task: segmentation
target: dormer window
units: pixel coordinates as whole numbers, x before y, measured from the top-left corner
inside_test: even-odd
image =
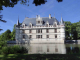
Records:
[[[48,20],[46,23],[46,27],[50,26],[49,25]]]
[[[37,22],[40,23],[40,21]]]
[[[46,27],[48,27],[48,24],[46,24]]]
[[[24,29],[24,24],[23,27]]]
[[[32,23],[31,24],[30,22],[29,27],[32,27]]]

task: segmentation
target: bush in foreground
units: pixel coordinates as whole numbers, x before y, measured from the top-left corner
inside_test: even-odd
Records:
[[[21,47],[17,45],[13,45],[15,46],[7,47],[2,47],[1,54],[12,54],[23,53],[27,53],[28,51],[25,47]]]

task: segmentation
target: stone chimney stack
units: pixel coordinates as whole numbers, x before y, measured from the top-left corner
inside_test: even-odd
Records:
[[[51,19],[51,14],[49,14],[49,19]]]

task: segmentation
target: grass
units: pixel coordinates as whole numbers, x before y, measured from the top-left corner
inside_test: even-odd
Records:
[[[57,60],[80,60],[80,54],[67,54],[63,55],[62,53],[62,55],[56,54],[8,54],[6,55],[0,55],[0,60],[54,60],[52,59]]]

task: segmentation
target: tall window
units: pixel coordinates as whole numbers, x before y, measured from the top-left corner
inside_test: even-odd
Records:
[[[54,27],[56,27],[56,24],[54,24]]]
[[[29,33],[32,33],[32,30],[29,30]]]
[[[40,23],[40,21],[37,22]]]
[[[22,30],[22,33],[25,33],[25,30]]]
[[[32,37],[32,35],[29,35],[29,39],[33,38]]]
[[[42,38],[42,35],[36,35],[36,38]]]
[[[38,33],[40,33],[40,29],[39,28]]]
[[[55,38],[57,38],[57,35],[55,35]]]
[[[41,28],[41,32],[42,34],[42,30]]]
[[[46,33],[49,33],[49,29],[46,29]]]
[[[23,35],[23,38],[25,38],[25,35]]]
[[[55,29],[55,33],[57,33],[57,29]]]
[[[46,38],[49,38],[49,35],[46,35]]]
[[[48,27],[48,24],[46,24],[46,27]]]
[[[28,26],[31,27],[31,24]]]

